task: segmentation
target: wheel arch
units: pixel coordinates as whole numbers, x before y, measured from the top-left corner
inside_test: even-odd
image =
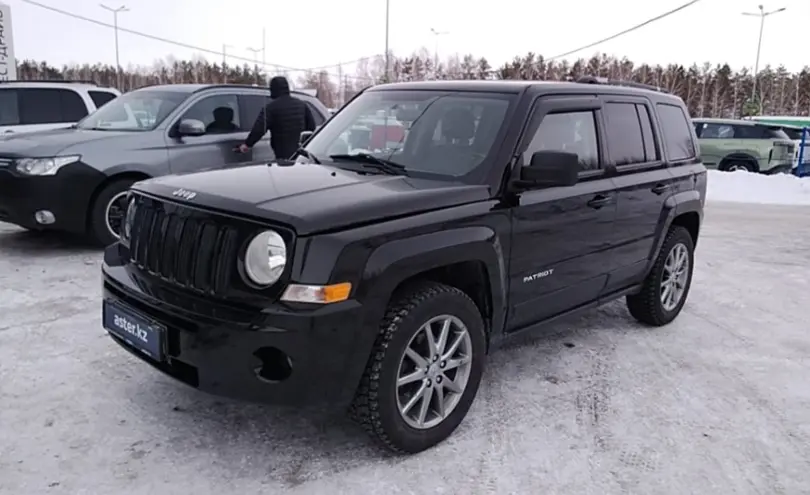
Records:
[[[726,155],[718,162],[718,170],[724,170],[726,165],[732,162],[738,161],[742,161],[750,163],[754,168],[754,172],[759,172],[759,160],[750,153],[737,151]]]
[[[502,331],[505,315],[507,278],[502,245],[493,228],[482,226],[469,226],[424,234],[383,244],[372,252],[367,261],[360,284],[367,289],[360,294],[372,308],[380,308],[383,313],[392,300],[397,297],[412,284],[424,280],[438,282],[457,288],[469,296],[478,307],[486,326],[488,340],[494,332]],[[380,314],[369,317],[380,319]]]
[[[667,234],[673,225],[683,226],[689,232],[693,242],[693,247],[697,245],[703,214],[703,202],[699,191],[693,189],[680,192],[669,197],[665,202],[652,250],[649,254],[645,275],[651,270],[661,249]]]

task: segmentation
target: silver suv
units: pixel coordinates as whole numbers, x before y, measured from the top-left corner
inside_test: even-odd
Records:
[[[169,174],[180,174],[245,165],[252,162],[268,161],[274,158],[267,136],[247,153],[236,152],[234,148],[243,143],[259,113],[269,100],[270,94],[267,88],[237,85],[174,84],[148,87],[124,94],[71,127],[0,138],[0,220],[35,230],[53,229],[84,235],[101,244],[110,244],[117,240],[126,205],[126,194],[130,186],[137,181]],[[328,118],[328,109],[313,96],[293,91],[291,95],[308,103],[317,126]]]

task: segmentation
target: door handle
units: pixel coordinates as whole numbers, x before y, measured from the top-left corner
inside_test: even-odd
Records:
[[[587,206],[594,209],[599,209],[613,202],[613,197],[604,195],[598,195],[587,202]]]
[[[668,184],[658,184],[652,188],[651,191],[656,194],[659,195],[671,189],[672,186]]]

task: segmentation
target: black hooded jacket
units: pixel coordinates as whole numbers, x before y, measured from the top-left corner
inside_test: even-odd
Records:
[[[271,134],[270,143],[276,157],[282,159],[290,158],[298,148],[300,135],[302,131],[315,129],[315,122],[311,111],[306,103],[290,95],[289,82],[282,76],[276,76],[270,80],[271,100],[259,114],[245,142],[250,147],[254,146],[269,130]]]

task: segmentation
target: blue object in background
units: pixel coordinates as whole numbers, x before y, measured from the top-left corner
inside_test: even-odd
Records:
[[[805,151],[808,144],[808,140],[810,140],[810,128],[804,127],[802,131],[802,135],[799,152],[798,159],[798,164],[796,170],[796,175],[799,177],[803,177],[810,174],[808,174],[808,168],[805,163]]]

